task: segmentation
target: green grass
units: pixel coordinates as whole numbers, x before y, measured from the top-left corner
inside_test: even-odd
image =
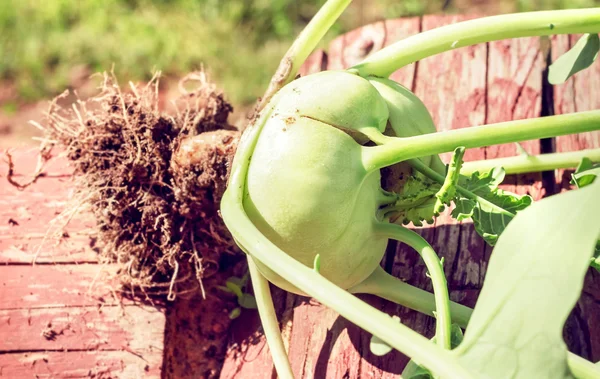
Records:
[[[114,63],[116,75],[123,81],[149,79],[155,70],[161,70],[165,75],[177,77],[203,66],[225,92],[234,105],[248,106],[263,92],[280,59],[295,35],[316,11],[323,0],[48,0],[0,0],[0,82],[14,86],[17,98],[10,101],[21,103],[47,98],[60,93],[72,83],[70,78],[76,67],[88,67],[91,72],[110,70]],[[388,18],[442,11],[443,0],[424,2],[420,0],[356,0],[327,38],[331,39],[334,35],[384,17]],[[500,3],[511,5],[508,9],[523,10],[591,6],[600,4],[599,0],[504,0]],[[467,11],[460,4],[482,3],[474,0],[454,0],[445,11]]]
[[[61,92],[69,84],[69,78],[72,68],[83,65],[94,71],[110,70],[113,64],[118,77],[129,80],[149,79],[156,68],[168,75],[179,75],[204,66],[227,92],[234,103],[250,103],[260,94],[283,53],[289,44],[287,36],[264,38],[265,30],[255,31],[251,25],[236,22],[235,18],[222,19],[226,10],[216,9],[211,14],[208,2],[187,1],[67,0],[3,0],[0,5],[0,80],[14,83],[21,101],[31,101]]]

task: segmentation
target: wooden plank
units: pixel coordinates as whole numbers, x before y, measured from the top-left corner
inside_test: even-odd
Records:
[[[0,266],[0,310],[26,308],[62,307],[69,306],[94,306],[100,304],[132,303],[129,299],[117,297],[118,282],[114,274],[120,268],[116,265],[102,265],[92,264],[68,265],[45,265],[31,266],[27,265],[9,266]]]
[[[54,379],[67,378],[71,379],[78,378],[110,378],[133,379],[142,378],[157,379],[161,378],[161,368],[162,356],[159,351],[151,354],[147,353],[140,355],[125,351],[65,351],[63,352],[42,352],[8,353],[0,355],[0,377],[7,378],[50,378]]]
[[[421,17],[413,17],[411,18],[407,18],[390,20],[386,20],[384,25],[386,33],[383,45],[388,46],[398,41],[413,35],[418,34],[421,30]],[[416,71],[418,63],[414,63],[404,67],[396,71],[390,75],[390,79],[395,81],[410,89],[414,90]]]
[[[333,40],[329,46],[328,62],[327,69],[332,70],[346,69],[358,63],[371,54],[381,49],[384,45],[386,30],[384,22],[377,22],[349,32]]]
[[[540,38],[521,38],[494,42],[488,44],[487,87],[487,93],[486,124],[537,117],[541,116],[541,104],[542,78],[544,66],[544,55],[541,51]],[[545,193],[542,187],[541,173],[535,174],[522,174],[507,178],[501,188],[520,194],[529,194],[536,200],[541,198]],[[490,159],[513,156],[518,154],[515,144],[503,144],[486,147],[484,153],[486,159]],[[520,144],[528,154],[541,154],[541,145],[539,140],[521,142]]]
[[[423,60],[419,62],[417,82],[415,92],[418,97],[423,100],[430,111],[438,130],[449,130],[484,124],[485,120],[486,96],[486,60],[487,48],[485,44],[449,51]],[[443,25],[470,19],[475,17],[459,16],[425,16],[423,20],[423,32]],[[465,154],[465,160],[473,160],[486,158],[482,149],[470,149]],[[451,154],[442,155],[447,162]]]
[[[576,74],[563,84],[554,87],[554,110],[555,114],[566,114],[575,112],[600,109],[600,94],[597,92],[600,87],[600,61],[597,60],[592,66],[585,70]],[[600,131],[572,135],[555,137],[556,152],[573,151],[600,147]],[[553,61],[571,48],[576,42],[580,36],[576,35],[570,36],[563,35],[552,38],[552,59]],[[556,170],[557,183],[563,188],[568,188],[568,184],[570,180],[571,170]]]
[[[583,293],[567,322],[565,329],[565,336],[567,344],[570,350],[593,361],[600,361],[600,328],[599,324],[600,306],[600,297],[597,292],[600,287],[600,273],[590,268],[585,279]],[[554,114],[564,114],[582,111],[600,109],[600,95],[597,90],[600,86],[600,61],[596,61],[590,68],[573,76],[563,84],[554,86]],[[556,151],[561,152],[600,147],[600,131],[556,137],[555,142]],[[557,36],[552,38],[552,47],[551,52],[553,61],[573,46],[580,36]],[[573,170],[556,170],[557,192],[570,189],[570,176]]]
[[[543,55],[541,51],[539,38],[520,38],[511,40],[497,41],[489,44],[487,69],[488,101],[486,116],[486,123],[495,123],[514,120],[539,117],[541,110],[541,97],[542,71],[544,67]],[[486,158],[490,159],[516,155],[517,151],[514,144],[503,144],[485,148]],[[531,154],[539,154],[540,150],[539,141],[528,141],[520,144]]]
[[[165,317],[162,311],[149,306],[137,305],[133,306],[73,307],[7,310],[0,311],[0,334],[4,337],[0,341],[0,352],[81,350],[131,350],[137,353],[162,351],[162,346]]]
[[[20,233],[24,228],[15,229],[15,234],[4,236],[0,235],[0,264],[30,264],[34,263],[38,264],[93,263],[98,263],[98,254],[90,247],[90,237],[85,234],[72,234],[67,231],[66,236],[44,238],[42,234],[36,234]]]
[[[234,379],[238,378],[261,379],[275,376],[274,366],[266,340],[261,328],[260,318],[257,312],[242,312],[241,316],[233,322],[229,332],[230,341],[220,375],[220,379]],[[282,336],[289,352],[289,334],[293,325],[292,319],[293,315],[293,306],[298,296],[285,292],[271,285],[271,291],[282,330]]]
[[[49,175],[41,178],[34,184],[22,191],[11,185],[2,178],[3,183],[0,187],[0,264],[29,263],[35,258],[37,263],[97,262],[97,255],[90,246],[89,230],[95,223],[91,215],[83,210],[74,214],[72,218],[70,213],[60,217],[61,213],[68,207],[73,185],[73,180],[70,175],[71,171],[66,160],[57,158],[50,163],[48,169]],[[17,172],[33,172],[37,156],[35,150],[18,150],[13,152]],[[2,175],[6,176],[6,165],[1,165]],[[65,226],[68,217],[72,222]],[[18,180],[26,181],[22,176]]]
[[[487,48],[485,44],[447,52],[421,61],[417,70],[415,92],[424,102],[432,114],[438,130],[448,130],[484,124],[486,111],[486,64]],[[474,305],[478,291],[463,291],[481,288],[487,249],[485,242],[478,236],[470,222],[456,223],[449,215],[448,209],[435,220],[434,227],[428,226],[417,230],[444,259],[445,272],[450,288],[455,289],[451,294],[452,299],[468,305]],[[431,282],[426,276],[426,269],[419,255],[407,246],[399,244],[391,269],[392,274],[411,284],[432,291]],[[393,313],[399,314],[402,322],[427,337],[433,337],[435,329],[435,321],[431,317],[397,306]],[[470,18],[463,16],[426,16],[423,20],[422,27],[423,31]],[[484,159],[484,151],[480,149],[467,150],[465,155],[467,160]],[[399,354],[403,363],[409,359]],[[449,159],[449,154],[444,154],[443,159]]]
[[[322,71],[326,67],[327,61],[327,55],[323,49],[319,49],[311,54],[304,63],[299,70],[298,75],[304,76]]]

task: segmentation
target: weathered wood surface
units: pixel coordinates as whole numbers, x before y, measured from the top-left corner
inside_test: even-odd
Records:
[[[165,317],[162,310],[134,303],[115,291],[114,266],[99,264],[86,230],[94,223],[83,212],[64,229],[51,221],[65,209],[73,185],[65,161],[58,160],[50,167],[47,175],[25,191],[19,191],[5,182],[6,165],[0,166],[0,377],[15,378],[49,377],[153,378],[164,375],[163,349],[196,349],[204,355],[206,346],[163,346]],[[452,51],[408,66],[393,74],[393,78],[414,91],[428,106],[440,131],[481,124],[600,108],[600,63],[561,86],[553,88],[542,82],[546,59],[537,37],[486,44]],[[294,372],[298,378],[396,378],[408,360],[401,353],[393,352],[383,357],[374,357],[369,350],[369,335],[313,300],[274,289],[274,295],[284,338],[289,350]],[[439,218],[434,226],[419,231],[445,259],[445,268],[454,300],[473,306],[482,284],[491,250],[477,235],[469,223],[455,223],[445,216]],[[303,69],[303,74],[328,69],[340,69],[356,63],[372,52],[412,34],[467,18],[463,16],[427,16],[375,23],[335,39],[326,50],[313,54]],[[274,378],[273,364],[255,312],[248,311],[235,321],[230,334],[230,344],[221,378]],[[595,272],[589,272],[583,294],[566,326],[567,343],[573,352],[600,361],[600,279]],[[418,255],[401,244],[387,255],[383,263],[385,268],[399,278],[429,290],[431,286]],[[559,170],[553,175],[520,175],[509,179],[505,188],[539,198],[567,187],[570,171]],[[543,143],[533,141],[521,144],[530,153],[564,151],[600,146],[599,133],[562,137]],[[399,315],[403,322],[427,336],[433,336],[434,321],[430,318],[371,296],[362,296],[366,301],[387,313]],[[467,159],[481,159],[515,155],[514,144],[468,151]],[[32,172],[35,166],[32,152],[15,152],[19,172]],[[556,57],[574,43],[575,37],[552,38],[551,57]],[[173,310],[169,316],[175,334],[179,325],[194,322],[191,311],[182,316]],[[61,238],[46,234],[51,225]],[[198,305],[198,315],[207,311]],[[186,332],[196,333],[188,325]]]
[[[600,63],[579,78],[553,89],[543,81],[547,61],[539,38],[522,38],[454,50],[410,65],[393,74],[392,78],[414,91],[429,107],[439,131],[545,115],[600,108]],[[275,290],[276,305],[295,376],[301,378],[396,378],[408,360],[401,353],[393,352],[383,357],[375,357],[369,350],[370,335],[313,300]],[[447,217],[439,217],[434,227],[422,228],[420,232],[444,259],[452,299],[473,307],[482,285],[491,250],[475,232],[471,223],[455,223]],[[327,50],[317,52],[304,68],[303,75],[322,69],[344,69],[384,46],[416,33],[469,18],[462,16],[426,16],[422,17],[380,22],[349,33],[332,41]],[[222,372],[221,378],[274,378],[273,365],[257,319],[251,317],[237,320],[239,331],[233,333],[229,354]],[[586,279],[584,292],[566,326],[567,342],[571,351],[596,361],[600,360],[600,277],[591,270]],[[395,276],[426,289],[432,289],[418,254],[401,245],[384,259],[384,267]],[[560,171],[548,178],[538,174],[509,177],[503,188],[524,194],[528,193],[535,199],[554,193],[569,185]],[[544,142],[532,141],[520,144],[530,153],[551,152],[546,146],[555,146],[555,151],[566,151],[599,146],[600,133],[588,133],[582,135],[563,137]],[[429,337],[434,334],[434,322],[431,318],[370,296],[361,297],[388,314],[398,314],[404,323]],[[509,144],[467,151],[466,160],[487,159],[515,155],[517,146]],[[552,57],[568,48],[568,36],[552,39]]]
[[[78,213],[64,229],[64,218],[52,221],[66,209],[73,184],[66,160],[56,160],[37,183],[23,191],[18,190],[6,182],[6,164],[0,167],[0,378],[160,378],[163,350],[164,311],[150,306],[137,304],[117,293],[116,266],[99,264],[96,253],[90,246],[90,239],[86,230],[94,223],[86,212]],[[16,151],[14,155],[17,172],[33,172],[36,154],[32,151]],[[17,177],[19,181],[25,182],[28,178]]]
[[[576,352],[584,356],[591,357],[596,361],[600,360],[600,274],[591,269],[586,279],[583,293],[566,325],[565,332],[568,345],[580,347]],[[600,109],[600,64],[597,62],[587,70],[576,75],[564,84],[554,87],[551,93],[553,106],[550,114],[562,114],[589,110]],[[559,137],[555,139],[556,152],[569,151],[600,147],[600,133],[594,132]],[[552,45],[550,56],[555,59],[575,44],[579,36],[557,36],[552,39]],[[572,170],[556,170],[554,193],[569,187]]]

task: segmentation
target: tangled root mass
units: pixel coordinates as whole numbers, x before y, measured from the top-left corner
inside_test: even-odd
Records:
[[[106,74],[100,95],[68,109],[58,107],[56,99],[50,106],[47,125],[48,139],[65,148],[68,159],[72,162],[78,182],[78,196],[81,202],[89,205],[97,221],[97,245],[104,260],[121,263],[121,280],[131,289],[140,289],[148,295],[169,297],[205,290],[201,282],[225,267],[237,262],[235,245],[218,214],[218,206],[226,185],[230,165],[240,134],[226,122],[232,108],[206,79],[203,73],[193,73],[183,81],[196,80],[200,85],[190,93],[182,88],[182,95],[174,102],[177,110],[172,114],[161,113],[158,108],[158,77],[144,86],[133,87],[124,94],[114,79]]]

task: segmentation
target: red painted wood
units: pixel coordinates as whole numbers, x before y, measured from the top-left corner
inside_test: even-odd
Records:
[[[89,230],[95,223],[88,212],[67,213],[59,217],[66,209],[75,209],[76,202],[68,202],[74,185],[66,159],[57,157],[48,163],[47,174],[34,184],[22,191],[9,184],[6,178],[8,165],[0,164],[0,264],[21,263],[31,263],[35,257],[37,263],[74,263],[97,262],[97,255],[90,247]],[[14,153],[15,170],[18,175],[15,179],[21,183],[27,181],[27,176],[34,171],[37,160],[36,150],[18,150]]]
[[[157,354],[150,354],[140,355],[125,351],[65,351],[63,352],[41,352],[9,353],[0,355],[0,377],[13,379],[24,378],[51,378],[55,379],[92,378],[141,378],[160,379],[161,355]]]
[[[554,110],[555,114],[564,114],[582,111],[600,109],[600,94],[597,92],[600,87],[600,61],[597,60],[591,67],[573,76],[563,84],[555,86],[554,95]],[[600,147],[600,132],[591,132],[574,135],[556,137],[556,151],[571,151],[594,148]],[[569,50],[577,41],[580,36],[557,36],[552,39],[552,60],[556,59],[565,52]],[[556,170],[557,180],[560,186],[565,187],[568,185],[572,171]]]
[[[0,333],[3,337],[0,341],[0,352],[84,350],[130,350],[142,354],[146,352],[153,353],[162,351],[164,316],[163,312],[148,306],[139,306],[96,306],[6,310],[0,311]]]
[[[598,330],[600,310],[600,275],[596,270],[590,269],[585,279],[583,294],[567,322],[565,337],[569,345],[576,353],[590,357],[595,361],[600,360],[600,331]],[[600,61],[597,60],[591,67],[573,76],[563,84],[554,87],[554,112],[559,115],[581,111],[600,109],[600,94],[598,90],[600,86]],[[556,152],[580,150],[600,147],[600,131],[556,137],[555,142]],[[580,36],[557,36],[552,39],[552,60],[554,60],[573,46]],[[572,170],[556,170],[557,193],[571,188],[570,181]]]
[[[45,170],[46,175],[29,187],[21,191],[6,182],[7,165],[0,164],[0,333],[0,376],[10,378],[71,378],[82,377],[159,378],[162,364],[163,334],[165,319],[163,312],[148,306],[128,305],[133,301],[121,298],[118,283],[114,276],[118,266],[97,264],[97,255],[91,248],[87,230],[95,224],[89,214],[80,210],[66,227],[62,221],[51,222],[68,207],[74,185],[66,159],[58,158],[50,161]],[[37,158],[35,150],[19,150],[13,152],[17,182],[26,182],[36,166]],[[31,265],[35,256],[37,264]]]
[[[421,17],[411,17],[413,18],[408,18],[389,20],[385,20],[385,33],[384,46],[390,45],[397,41],[413,35],[418,34],[421,30]],[[391,79],[401,84],[410,89],[414,89],[415,81],[415,72],[417,64],[411,64],[396,71],[390,75],[390,79]]]
[[[301,67],[299,71],[299,75],[304,76],[322,71],[324,67],[323,65],[326,64],[326,59],[327,59],[325,51],[321,49],[319,49],[309,56]]]
[[[541,114],[541,106],[542,74],[544,67],[544,56],[542,52],[539,38],[522,38],[488,43],[488,56],[486,124],[537,117]],[[541,183],[541,174],[522,174],[509,177],[501,187],[502,189],[520,194],[529,194],[536,200],[540,199],[545,193]],[[513,156],[518,154],[515,144],[503,144],[484,148],[485,159],[490,159]],[[541,145],[539,140],[521,142],[520,145],[530,154],[541,154]]]
[[[102,265],[91,264],[69,265],[32,265],[0,266],[0,309],[38,308],[74,306],[91,306],[108,304],[131,303],[130,300],[120,298],[118,291],[118,282],[113,275],[119,268],[115,265]]]
[[[487,81],[488,89],[486,117],[486,123],[492,123],[538,117],[541,110],[541,98],[542,72],[544,65],[543,55],[540,49],[540,38],[521,38],[517,39],[500,41],[490,43],[488,47]],[[514,144],[504,144],[485,148],[486,158],[490,159],[516,155],[517,151]],[[528,141],[520,144],[531,154],[539,154],[540,150],[539,141]]]
[[[431,113],[438,130],[449,130],[484,124],[485,120],[486,98],[486,62],[487,46],[483,44],[446,52],[423,60],[418,63],[418,77],[415,92],[418,97],[423,100]],[[429,30],[446,24],[453,23],[475,17],[459,16],[426,16],[423,20],[422,30]],[[465,153],[465,160],[485,159],[483,150],[471,149]],[[451,154],[443,154],[447,161]]]

